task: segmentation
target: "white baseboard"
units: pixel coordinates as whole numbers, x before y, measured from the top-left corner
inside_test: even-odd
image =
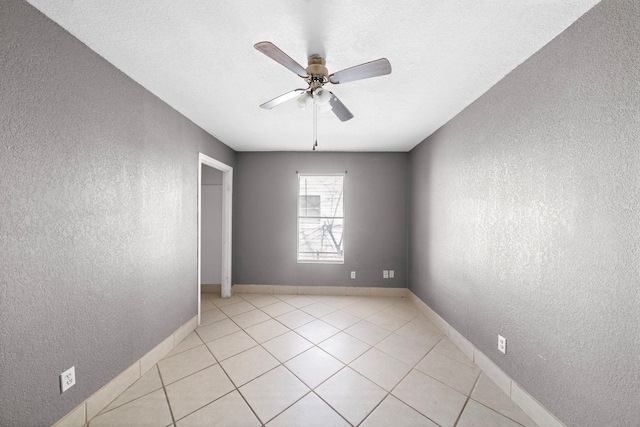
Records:
[[[503,371],[488,357],[478,349],[460,333],[452,327],[424,302],[414,294],[410,290],[406,289],[407,298],[415,304],[423,314],[439,327],[446,336],[468,357],[501,389],[510,397],[513,402],[517,405],[535,422],[541,427],[567,427],[549,411]]]
[[[329,286],[297,286],[279,285],[257,284],[235,284],[232,288],[232,294],[254,293],[261,294],[319,295],[336,295],[359,296],[394,297],[406,296],[407,288],[357,287]]]
[[[198,320],[198,316],[195,316],[183,325],[153,349],[114,378],[53,425],[53,427],[80,427],[84,426],[94,417],[164,357],[197,327]]]

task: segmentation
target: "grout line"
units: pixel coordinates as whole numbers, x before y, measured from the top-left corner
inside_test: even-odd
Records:
[[[408,403],[396,396],[392,394],[393,392],[406,378],[408,376],[415,370],[415,366],[421,362],[431,350],[430,349],[414,366],[403,376],[401,380],[397,382],[395,386],[388,392],[388,395],[391,395],[401,402],[414,410],[419,414],[423,416],[431,421],[435,424],[439,425],[433,420],[412,406]]]
[[[315,392],[315,389],[311,391],[323,402],[337,414],[347,422],[350,426],[354,426],[351,422],[346,419],[343,415],[332,406],[324,399],[319,394]]]
[[[499,415],[508,419],[513,422],[519,426],[521,426],[525,427],[523,424],[502,413],[497,410],[486,405],[474,399],[471,398],[469,399],[474,401],[474,402],[479,404],[494,412],[495,412]]]
[[[286,411],[300,401],[305,397],[313,392],[310,388],[308,392],[307,392],[302,396],[298,399],[296,400],[284,409],[272,417],[267,421],[264,423],[265,425],[272,421],[280,415]]]
[[[161,382],[163,391],[165,396],[172,420],[173,424],[175,425],[176,420],[175,419],[171,405],[168,396],[162,375],[158,366],[156,362],[155,366],[158,372]]]
[[[476,387],[482,374],[482,372],[480,372],[475,381],[474,384],[468,394],[465,402],[459,414],[454,423],[454,427],[456,427],[465,410],[468,403],[471,399],[471,395]]]
[[[221,363],[207,346],[207,348],[214,358],[214,360],[218,361],[218,365],[222,370],[229,380],[234,388],[233,390],[226,394],[233,393],[231,392],[236,391],[241,398],[245,401],[245,403],[249,408],[256,418],[260,423],[262,427],[264,424],[258,416],[257,414],[240,391],[239,388],[231,378]],[[209,404],[212,403],[211,401]]]
[[[182,420],[198,411],[227,396],[235,391],[238,391],[235,388],[204,405],[182,416],[180,419],[176,420],[176,422]]]

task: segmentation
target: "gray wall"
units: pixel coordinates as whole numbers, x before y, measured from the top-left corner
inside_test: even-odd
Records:
[[[407,167],[408,155],[404,153],[333,153],[304,152],[300,153],[237,153],[237,184],[234,191],[237,196],[234,218],[235,240],[234,264],[237,284],[258,284],[399,287],[406,287],[407,209]],[[297,264],[297,178],[296,171],[303,173],[333,173],[348,172],[345,181],[345,264]],[[382,279],[383,269],[395,269],[395,279]],[[350,279],[351,270],[358,272],[355,280]]]
[[[159,100],[26,3],[16,0],[0,1],[0,426],[49,426],[197,314],[197,200],[198,150],[233,166],[236,154]],[[75,364],[77,385],[60,395],[58,374]]]
[[[568,426],[638,426],[640,422],[640,119],[640,4],[635,0],[605,0],[410,153],[410,288]],[[505,356],[497,351],[497,334],[507,337],[509,353]]]

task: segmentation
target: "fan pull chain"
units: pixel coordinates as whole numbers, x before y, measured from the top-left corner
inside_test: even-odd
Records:
[[[315,151],[318,144],[317,143],[317,112],[318,108],[317,104],[314,99],[313,104],[314,102],[313,117],[313,136],[314,142],[312,150]]]

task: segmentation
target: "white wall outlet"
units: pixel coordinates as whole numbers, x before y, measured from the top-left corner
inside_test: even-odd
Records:
[[[389,277],[389,271],[387,270],[383,270],[383,277],[384,279],[388,279]]]
[[[356,279],[356,271],[351,271],[351,279]]]
[[[393,279],[395,275],[394,272],[394,270],[389,270],[389,278]]]
[[[60,375],[60,380],[61,394],[67,390],[71,387],[76,384],[75,373],[75,367],[73,366],[67,370]]]
[[[498,350],[502,352],[504,354],[506,354],[506,338],[500,335],[498,335]]]

